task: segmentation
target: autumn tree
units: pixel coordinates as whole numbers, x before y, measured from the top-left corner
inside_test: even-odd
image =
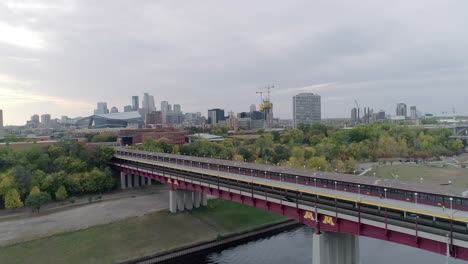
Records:
[[[9,209],[20,208],[24,206],[23,202],[22,202],[19,194],[17,190],[15,189],[10,189],[7,193],[5,197],[5,201],[4,202],[5,208]]]
[[[40,190],[38,186],[34,186],[31,190],[29,195],[40,193]]]
[[[60,201],[64,201],[68,196],[68,194],[66,189],[63,185],[62,186],[61,185],[57,191],[56,193],[55,191],[55,196],[56,200]]]

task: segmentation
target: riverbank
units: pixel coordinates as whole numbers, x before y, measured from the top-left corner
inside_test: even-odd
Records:
[[[0,248],[0,263],[115,263],[155,254],[193,244],[211,240],[234,233],[243,232],[261,226],[284,221],[284,217],[273,213],[244,205],[218,199],[208,201],[208,206],[200,209],[173,214],[165,210],[134,218],[73,232],[69,232],[45,238]]]

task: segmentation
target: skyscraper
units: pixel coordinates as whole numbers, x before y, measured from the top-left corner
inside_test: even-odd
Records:
[[[166,101],[162,101],[161,104],[161,109],[162,119],[162,123],[166,123],[166,119],[168,110],[168,102]]]
[[[357,124],[358,123],[358,119],[357,108],[352,108],[351,113],[351,120],[353,124]]]
[[[146,113],[150,113],[154,111],[156,111],[155,103],[154,102],[154,98],[153,96],[148,94],[149,93],[144,93],[142,105],[142,107],[145,111]]]
[[[181,108],[180,104],[174,104],[174,112],[181,112]]]
[[[406,117],[407,115],[407,108],[406,104],[402,103],[398,103],[396,109],[396,116],[402,116]]]
[[[138,111],[139,107],[139,97],[137,96],[132,96],[132,107],[133,111]]]
[[[417,111],[416,106],[411,106],[410,109],[410,116],[411,120],[417,120]]]
[[[130,105],[126,105],[125,107],[124,105],[124,112],[131,112],[133,109],[134,108]]]
[[[51,119],[51,115],[49,114],[44,114],[42,115],[41,116],[41,124],[45,125],[46,126],[50,123]]]
[[[251,104],[250,107],[250,112],[252,112],[256,111],[256,105],[255,104]]]
[[[315,94],[311,93],[300,93],[293,97],[293,126],[296,127],[300,124],[313,124],[321,122],[321,99],[320,95]]]
[[[219,123],[219,121],[224,120],[225,120],[224,111],[225,110],[219,109],[212,109],[208,110],[208,124],[210,124],[214,125]]]
[[[98,102],[97,104],[97,108],[94,112],[94,114],[98,115],[101,114],[108,114],[109,112],[108,108],[107,107],[107,103],[105,102]]]

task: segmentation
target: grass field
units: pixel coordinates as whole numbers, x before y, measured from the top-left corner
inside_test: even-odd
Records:
[[[450,180],[452,181],[453,185],[461,187],[468,187],[468,169],[449,167],[440,168],[427,166],[422,164],[409,164],[405,165],[397,165],[376,167],[365,175],[369,176],[373,176],[374,171],[376,173],[376,177],[393,179],[392,175],[398,175],[398,180],[420,182],[420,178],[423,178],[423,183],[438,184],[446,184]]]
[[[208,207],[181,213],[171,214],[166,210],[139,217],[78,231],[70,232],[41,239],[0,248],[0,263],[65,263],[69,264],[76,263],[114,263],[160,252],[190,244],[216,238],[218,234],[225,235],[230,233],[244,231],[267,224],[283,221],[284,217],[267,211],[223,200],[214,199],[209,201]]]

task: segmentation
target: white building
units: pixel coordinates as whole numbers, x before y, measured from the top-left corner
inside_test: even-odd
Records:
[[[321,122],[321,99],[320,95],[315,94],[311,93],[301,93],[293,97],[293,125],[295,128],[300,124],[313,124]]]

